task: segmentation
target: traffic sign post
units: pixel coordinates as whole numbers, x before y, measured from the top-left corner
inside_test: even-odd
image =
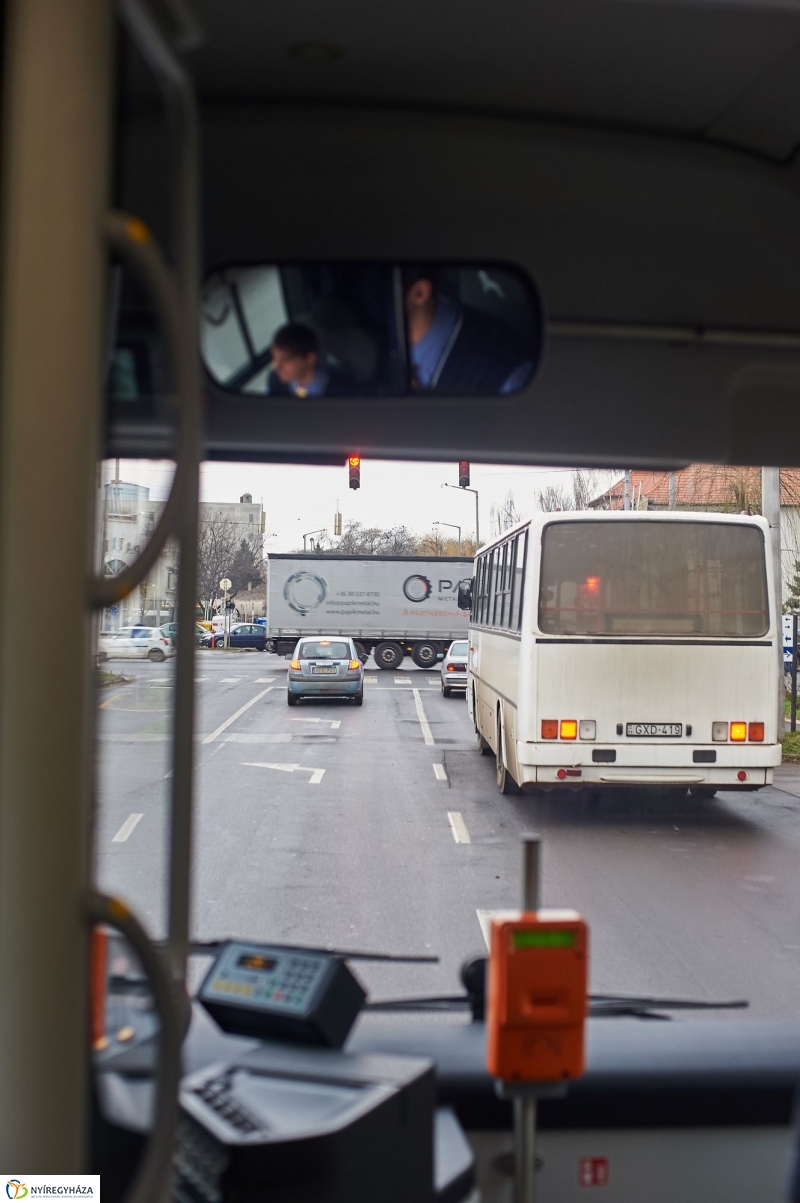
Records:
[[[229,649],[229,624],[228,601],[228,591],[231,587],[232,583],[230,579],[226,577],[221,580],[218,584],[224,593],[224,648]]]

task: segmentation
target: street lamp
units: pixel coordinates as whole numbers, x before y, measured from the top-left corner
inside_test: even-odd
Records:
[[[326,528],[321,528],[318,530],[314,530],[314,531],[303,534],[304,550],[304,554],[307,550],[306,543],[306,539],[311,536],[326,533]],[[312,549],[313,551],[313,544]]]
[[[470,492],[474,494],[476,499],[475,503],[476,511],[476,550],[480,546],[479,525],[479,499],[478,490],[460,486],[454,486],[444,482],[441,487],[450,487],[456,489],[461,492]]]
[[[433,524],[434,526],[441,525],[447,526],[456,529],[458,532],[458,549],[459,555],[461,550],[461,527],[456,524],[445,523],[445,522],[434,521]]]

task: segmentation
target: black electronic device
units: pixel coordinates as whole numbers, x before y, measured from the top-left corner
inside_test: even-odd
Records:
[[[341,956],[321,951],[229,940],[222,947],[196,996],[223,1030],[233,1033],[338,1048],[343,1045],[366,999],[366,993]]]

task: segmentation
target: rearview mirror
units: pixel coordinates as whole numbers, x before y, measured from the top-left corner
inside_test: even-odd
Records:
[[[466,580],[459,583],[457,594],[457,604],[459,609],[471,611],[472,595],[472,580]]]
[[[520,271],[504,265],[354,263],[327,262],[227,266],[209,274],[201,294],[201,346],[205,366],[216,385],[232,393],[270,398],[367,397],[420,397],[424,394],[492,396],[511,395],[527,387],[536,372],[541,344],[541,309],[532,285]]]

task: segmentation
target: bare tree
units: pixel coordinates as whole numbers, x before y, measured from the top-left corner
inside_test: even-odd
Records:
[[[221,515],[214,515],[200,520],[198,531],[198,576],[197,581],[198,599],[208,613],[213,601],[219,594],[219,581],[229,575],[232,570],[237,550],[238,538],[235,524]]]
[[[343,534],[335,545],[330,536],[323,536],[318,542],[317,546],[320,551],[334,550],[342,554],[372,554],[395,555],[414,554],[417,549],[417,540],[413,533],[405,525],[390,528],[366,527],[357,521],[349,521],[345,526]]]
[[[509,490],[504,500],[500,504],[490,506],[490,525],[493,535],[498,536],[524,519],[525,515],[521,513],[517,506],[513,491]]]
[[[569,495],[565,490],[562,483],[556,485],[548,484],[537,495],[537,501],[538,509],[543,512],[558,512],[576,509],[574,497]]]

